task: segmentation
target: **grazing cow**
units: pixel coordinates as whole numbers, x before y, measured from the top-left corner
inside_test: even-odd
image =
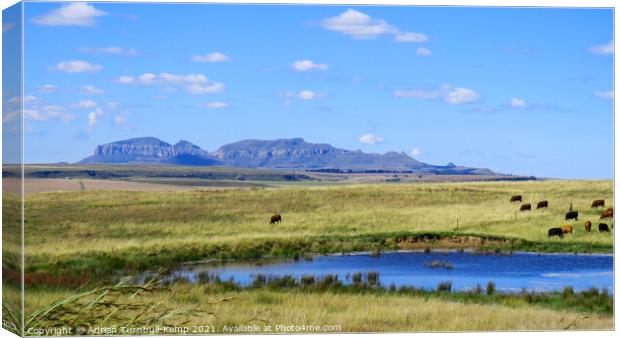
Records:
[[[563,233],[562,228],[552,228],[548,229],[548,236],[549,238],[555,236],[557,236],[561,238],[563,237]]]
[[[589,220],[584,223],[584,228],[586,232],[590,232],[591,231],[591,227],[592,225],[591,220],[590,222]]]
[[[270,224],[274,224],[282,221],[281,215],[280,214],[276,214],[276,215],[271,216]]]
[[[568,220],[573,219],[578,220],[578,212],[576,211],[568,211],[565,216],[565,220]]]
[[[531,209],[531,204],[528,203],[526,204],[521,205],[520,210],[521,211],[530,211]]]
[[[547,208],[548,208],[548,201],[544,200],[546,201],[542,201],[538,202],[536,209]]]
[[[566,224],[561,227],[562,232],[565,234],[570,233],[572,234],[573,230],[573,227],[570,225]]]
[[[601,199],[599,200],[594,200],[592,203],[591,208],[605,207],[605,201]]]
[[[608,225],[604,223],[600,223],[598,227],[599,228],[599,232],[610,232],[609,227]]]
[[[511,203],[516,202],[522,202],[522,196],[520,195],[515,195],[511,197],[510,201]]]
[[[609,218],[613,218],[613,207],[610,207],[602,213],[600,219]]]

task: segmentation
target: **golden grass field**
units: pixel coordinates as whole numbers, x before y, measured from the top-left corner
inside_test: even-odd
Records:
[[[272,325],[276,334],[275,325],[321,325],[320,332],[374,332],[429,331],[556,330],[613,329],[613,316],[552,309],[515,302],[509,305],[465,303],[440,299],[401,295],[392,295],[320,293],[284,292],[261,290],[218,292],[213,290],[207,285],[192,285],[184,283],[172,284],[169,290],[146,294],[140,301],[155,304],[164,301],[171,311],[182,311],[186,309],[198,309],[203,313],[189,318],[188,323],[179,318],[168,323],[182,327],[205,326],[222,334],[225,326],[230,327],[255,324],[261,326],[268,324]],[[26,297],[26,312],[29,313],[71,295],[70,291],[33,290]]]

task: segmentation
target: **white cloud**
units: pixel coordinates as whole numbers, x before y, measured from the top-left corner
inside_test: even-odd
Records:
[[[407,32],[403,32],[394,26],[381,19],[375,19],[364,13],[351,9],[347,9],[346,11],[336,16],[327,18],[321,21],[321,26],[325,29],[348,35],[356,39],[373,39],[381,35],[389,34],[394,36],[395,41],[400,42],[423,42],[428,41],[428,37],[421,33]]]
[[[38,110],[26,109],[23,110],[25,120],[26,119],[29,119],[37,121],[45,121],[49,119],[48,117],[41,114],[40,114]]]
[[[593,53],[591,54],[605,55],[609,55],[614,53],[614,45],[613,41],[611,41],[606,44],[595,45],[588,48],[588,52]]]
[[[383,20],[372,18],[366,14],[348,8],[346,11],[337,16],[324,19],[322,23],[323,28],[351,36],[357,39],[371,39],[376,37],[381,34],[395,33],[397,29]]]
[[[400,33],[395,35],[395,41],[400,42],[427,42],[428,38],[425,34],[419,33],[407,32],[403,32],[405,33]]]
[[[308,90],[301,90],[297,95],[299,99],[306,100],[311,100],[317,97],[317,95],[315,92]]]
[[[518,99],[520,98],[513,97],[510,102],[510,106],[514,108],[522,108],[528,105],[527,104],[523,99]]]
[[[85,94],[100,95],[105,93],[105,90],[91,85],[85,85],[77,88]]]
[[[48,84],[47,84],[37,88],[37,90],[38,92],[43,93],[53,93],[58,91],[59,89],[59,87],[54,85]]]
[[[68,114],[63,111],[65,109],[61,106],[55,105],[46,105],[42,107],[43,113],[47,116],[52,119],[56,119],[67,122],[72,120],[76,117],[74,115]]]
[[[186,87],[186,91],[189,93],[194,94],[208,94],[221,92],[224,88],[224,86],[222,83],[214,82],[213,83],[205,85],[205,84],[198,83],[194,83]]]
[[[404,98],[427,99],[437,99],[446,95],[449,91],[451,87],[448,85],[444,85],[438,89],[428,90],[421,89],[407,90],[396,90],[394,94],[395,96]]]
[[[189,74],[185,75],[181,74],[161,73],[157,75],[153,73],[145,73],[136,77],[132,76],[121,76],[117,78],[116,82],[123,84],[159,85],[164,85],[170,87],[167,89],[174,89],[173,85],[185,85],[186,92],[193,94],[207,94],[220,92],[224,89],[224,85],[221,83],[209,81],[205,75],[201,74]]]
[[[478,93],[471,89],[459,87],[452,90],[444,97],[444,101],[451,104],[457,104],[470,103],[479,100],[480,96]]]
[[[70,106],[73,108],[84,109],[88,109],[93,108],[97,106],[97,104],[95,101],[89,100],[81,100]]]
[[[9,22],[7,23],[3,23],[2,26],[2,31],[3,33],[8,31],[14,27],[15,27],[15,23]]]
[[[305,89],[307,90],[301,90],[297,92],[293,91],[287,91],[282,93],[282,97],[289,99],[310,100],[317,99],[324,96],[325,94]],[[289,100],[285,102],[285,104],[289,104],[292,102]]]
[[[595,92],[595,95],[600,98],[603,99],[613,100],[614,98],[614,92],[610,90],[611,91],[599,91]]]
[[[33,23],[42,25],[59,26],[66,25],[91,26],[95,24],[96,18],[108,14],[105,12],[97,9],[93,6],[86,3],[80,3],[76,2],[63,5],[61,7],[39,16],[34,17],[32,20]]]
[[[422,154],[421,150],[419,148],[413,148],[410,153],[412,156],[416,157]]]
[[[135,83],[135,78],[130,76],[119,76],[116,81],[122,84],[131,84]]]
[[[111,46],[112,47],[89,48],[85,47],[79,49],[80,52],[92,54],[110,54],[123,55],[134,56],[140,54],[137,50],[133,48],[126,49],[121,47]]]
[[[72,61],[63,61],[54,66],[54,69],[59,71],[71,73],[94,72],[100,71],[103,67],[99,65],[92,64],[88,62],[80,60],[74,60]]]
[[[213,63],[229,61],[229,57],[222,53],[218,52],[208,54],[204,55],[196,55],[191,58],[195,62],[200,62]]]
[[[418,89],[410,90],[396,90],[394,93],[395,96],[403,98],[426,99],[441,99],[445,102],[452,104],[461,104],[474,102],[480,99],[480,94],[471,89],[460,87],[454,88],[450,85],[446,84],[437,89],[429,90],[422,90]]]
[[[215,101],[217,102],[210,102],[206,104],[202,104],[198,106],[201,108],[216,109],[224,109],[229,107],[229,104],[225,102],[219,102]]]
[[[25,105],[39,100],[40,99],[32,95],[26,95],[23,97],[23,101]],[[19,100],[19,97],[14,97],[8,100],[11,103],[15,102],[16,99]],[[18,100],[17,103],[19,102]]]
[[[94,126],[96,125],[98,117],[103,115],[103,113],[102,109],[98,107],[95,111],[90,112],[88,115],[88,120],[87,124],[88,126],[87,130],[90,131],[91,131]]]
[[[422,56],[431,56],[432,54],[431,50],[423,47],[418,47],[416,51],[416,54]]]
[[[384,141],[384,138],[380,136],[370,133],[361,136],[358,141],[361,143],[365,144],[369,144],[371,145],[381,143]]]
[[[291,66],[294,70],[302,72],[304,71],[317,70],[325,71],[328,69],[328,65],[324,63],[318,64],[317,64],[310,60],[300,60],[292,63]]]
[[[64,122],[73,120],[75,116],[65,112],[65,107],[59,105],[46,103],[41,99],[32,95],[25,95],[23,99],[24,105],[23,114],[25,119],[37,121],[59,120]],[[17,98],[12,98],[8,100],[8,104],[18,104],[21,99]]]
[[[119,103],[114,101],[110,101],[106,103],[106,106],[111,109],[115,109],[119,107]]]
[[[114,118],[114,122],[116,126],[125,126],[126,124],[126,120],[125,116],[121,115],[118,115]]]

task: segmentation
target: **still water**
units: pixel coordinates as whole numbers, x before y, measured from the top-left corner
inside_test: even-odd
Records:
[[[483,289],[490,280],[495,283],[497,291],[514,292],[524,289],[531,291],[545,291],[558,290],[570,285],[576,290],[582,290],[594,287],[601,289],[606,288],[613,293],[613,255],[582,254],[565,254],[514,253],[509,255],[460,252],[390,252],[374,257],[366,253],[316,256],[310,261],[277,260],[258,263],[206,263],[186,264],[172,271],[168,277],[170,279],[182,278],[194,283],[198,282],[200,274],[209,273],[217,275],[223,280],[232,279],[243,286],[251,283],[255,275],[260,274],[275,276],[292,275],[298,278],[304,275],[322,276],[335,273],[344,284],[352,283],[350,276],[357,272],[378,272],[380,283],[386,287],[392,283],[398,286],[411,286],[427,289],[435,289],[440,282],[452,281],[452,290],[465,290],[474,288],[479,284]]]

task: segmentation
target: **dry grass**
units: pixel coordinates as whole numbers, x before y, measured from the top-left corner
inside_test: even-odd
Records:
[[[469,304],[415,296],[392,295],[280,292],[261,290],[215,293],[206,285],[193,285],[178,283],[171,286],[170,292],[145,294],[140,301],[156,303],[164,300],[172,310],[208,304],[210,313],[206,313],[201,316],[191,317],[184,326],[207,325],[221,332],[224,326],[255,324],[261,326],[269,323],[275,330],[275,325],[339,325],[342,332],[446,331],[517,330],[613,329],[613,317],[595,314],[583,314],[566,311],[557,311],[519,303],[513,306]],[[28,302],[27,311],[45,306],[56,299],[69,297],[69,293],[42,291],[31,292],[32,301]],[[169,325],[181,325],[182,320],[178,317],[177,322],[170,320]]]

